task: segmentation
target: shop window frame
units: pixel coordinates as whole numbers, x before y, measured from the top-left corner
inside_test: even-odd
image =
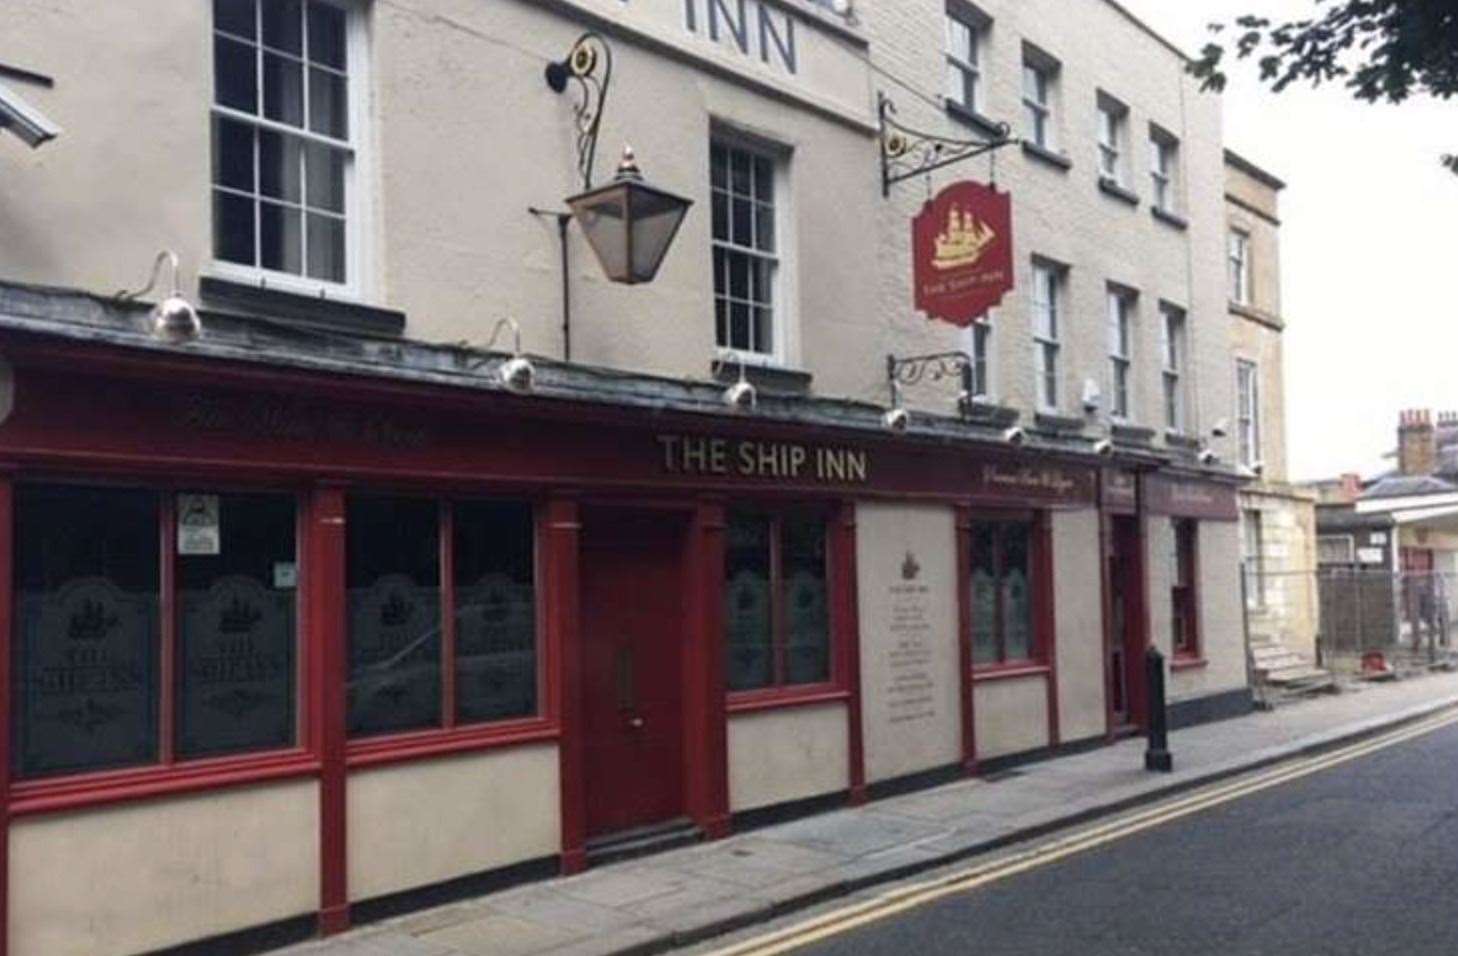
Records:
[[[1043,510],[992,508],[973,506],[964,510],[959,519],[959,600],[965,604],[960,636],[965,649],[964,669],[969,670],[973,682],[1051,675],[1054,667],[1053,574],[1051,544],[1051,513]],[[1028,525],[1030,629],[1030,655],[1026,658],[1008,659],[1004,656],[999,661],[978,663],[975,659],[971,582],[973,531],[977,524],[1022,524]],[[1002,588],[997,587],[998,619],[1001,628]],[[1005,645],[1005,635],[998,635],[999,647]]]
[[[9,781],[10,815],[17,816],[64,811],[132,800],[318,775],[322,768],[317,721],[317,689],[310,650],[308,594],[308,545],[309,497],[307,491],[296,486],[183,476],[162,482],[142,475],[107,475],[45,472],[9,476],[9,508],[3,517],[9,567],[4,585],[10,601],[6,655],[13,659],[17,620],[15,604],[15,493],[23,485],[60,485],[146,491],[158,496],[159,571],[158,590],[158,760],[145,764],[27,778],[16,778],[8,764],[3,771]],[[175,742],[181,604],[177,596],[177,495],[186,493],[225,494],[271,494],[290,497],[295,505],[295,555],[297,570],[295,610],[294,744],[287,746],[178,760]],[[8,695],[9,722],[15,721],[15,700]]]
[[[1172,575],[1170,582],[1170,657],[1172,669],[1199,667],[1205,664],[1201,622],[1199,520],[1187,517],[1171,518],[1173,553]],[[1183,632],[1189,636],[1183,647],[1176,642],[1176,626],[1183,610]],[[1182,536],[1188,537],[1188,549],[1182,546]],[[1180,584],[1181,576],[1186,579],[1184,585]]]
[[[762,710],[804,706],[848,700],[851,695],[845,641],[857,639],[853,633],[847,638],[847,613],[844,603],[844,589],[847,585],[838,569],[843,565],[840,537],[836,532],[841,518],[837,506],[824,502],[786,502],[743,501],[731,503],[725,513],[726,530],[735,510],[768,517],[771,521],[770,541],[771,645],[774,650],[777,674],[783,674],[788,642],[783,613],[781,543],[780,528],[785,517],[792,515],[814,515],[821,519],[825,535],[825,571],[827,610],[827,648],[829,656],[828,678],[824,681],[802,684],[771,683],[765,687],[741,690],[729,690],[725,674],[725,699],[727,716]],[[722,640],[719,654],[728,654],[727,633]]]
[[[558,689],[550,677],[557,663],[557,650],[549,639],[545,625],[548,613],[545,556],[547,549],[545,503],[533,496],[504,492],[476,493],[454,490],[426,491],[392,488],[356,488],[345,494],[394,497],[426,499],[436,503],[439,533],[441,725],[353,737],[345,727],[345,763],[349,769],[377,766],[417,759],[556,739],[560,733],[561,708]],[[532,509],[532,526],[537,707],[534,715],[461,723],[455,715],[456,589],[454,575],[455,506],[464,501],[492,501],[522,504]],[[344,686],[348,686],[348,619],[340,624],[346,644]]]

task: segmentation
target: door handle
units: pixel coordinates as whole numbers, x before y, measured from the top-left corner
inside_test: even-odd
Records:
[[[629,725],[633,729],[641,729],[645,723],[644,719],[640,716],[634,716],[628,721]]]

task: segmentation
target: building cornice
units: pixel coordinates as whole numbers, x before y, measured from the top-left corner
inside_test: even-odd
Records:
[[[1265,211],[1246,201],[1237,195],[1227,191],[1225,195],[1227,202],[1279,228],[1282,224],[1279,218]]]
[[[1240,318],[1254,322],[1278,332],[1284,332],[1285,327],[1283,318],[1268,312],[1234,302],[1229,302],[1229,310],[1231,314]]]
[[[1263,184],[1276,191],[1280,191],[1286,189],[1286,183],[1277,177],[1227,147],[1224,151],[1226,164],[1250,176]]]

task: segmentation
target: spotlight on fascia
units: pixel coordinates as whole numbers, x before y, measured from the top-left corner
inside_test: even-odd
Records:
[[[124,291],[117,294],[117,298],[122,301],[132,301],[151,292],[156,285],[163,264],[168,263],[171,271],[171,292],[154,306],[149,314],[150,333],[157,339],[174,344],[179,344],[197,339],[202,333],[201,321],[194,307],[181,293],[178,280],[179,262],[178,256],[170,250],[161,250],[155,258],[150,276],[146,286],[133,292]]]
[[[1198,455],[1198,460],[1201,465],[1208,466],[1215,464],[1219,460],[1217,454],[1211,449],[1207,448],[1200,451]]]
[[[747,411],[755,409],[757,405],[757,389],[747,378],[747,371],[743,359],[738,359],[739,375],[737,381],[725,388],[722,394],[723,403],[732,409]]]
[[[1254,476],[1259,477],[1263,475],[1266,466],[1263,460],[1258,460],[1250,464],[1250,470]]]
[[[1098,383],[1095,379],[1089,378],[1084,382],[1082,394],[1082,406],[1085,411],[1090,414],[1098,411],[1101,406],[1101,391]]]
[[[1013,426],[1004,430],[1002,434],[1003,441],[1015,447],[1019,447],[1026,443],[1027,437],[1026,430],[1020,426]]]
[[[1224,438],[1229,434],[1230,424],[1228,419],[1221,418],[1212,426],[1211,433],[1212,437],[1219,438]]]
[[[1094,453],[1101,457],[1111,457],[1114,452],[1114,443],[1109,439],[1105,438],[1100,440],[1094,444],[1093,449]]]
[[[488,352],[492,348],[503,328],[511,328],[514,337],[513,356],[498,367],[496,374],[498,381],[509,390],[522,394],[532,392],[535,382],[535,369],[533,363],[521,353],[520,328],[517,322],[509,317],[503,317],[496,324],[485,348]]]
[[[885,429],[899,433],[905,432],[909,426],[910,421],[909,414],[905,408],[899,406],[888,409],[882,416],[882,424]]]
[[[34,150],[62,133],[61,129],[47,117],[8,88],[0,85],[0,129],[8,129]]]

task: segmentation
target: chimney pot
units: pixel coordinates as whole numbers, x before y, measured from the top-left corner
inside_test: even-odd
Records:
[[[1399,419],[1398,442],[1399,471],[1402,475],[1409,476],[1432,475],[1437,469],[1437,446],[1436,431],[1433,425],[1431,409],[1416,409],[1402,412]]]

